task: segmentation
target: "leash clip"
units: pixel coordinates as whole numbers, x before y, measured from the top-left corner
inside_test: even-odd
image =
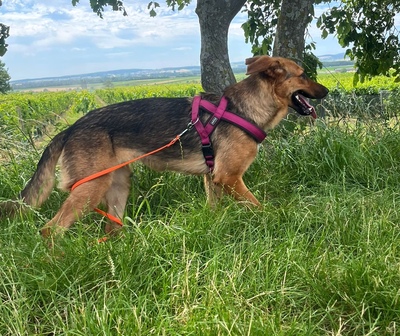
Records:
[[[190,121],[187,126],[187,130],[191,130],[189,129],[193,128],[194,125],[198,123],[196,122],[199,122],[199,117],[196,117],[198,118],[194,121]]]
[[[187,128],[180,133],[179,136],[180,137],[184,134],[192,129],[195,124],[199,121],[199,118],[197,118],[194,122],[190,121],[187,126]]]

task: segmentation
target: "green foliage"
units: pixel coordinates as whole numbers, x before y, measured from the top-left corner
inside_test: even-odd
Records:
[[[117,0],[90,0],[90,5],[94,13],[95,13],[101,18],[103,18],[103,14],[105,7],[109,6],[111,7],[113,11],[122,11],[124,16],[128,15],[123,5],[123,1]],[[72,0],[72,5],[75,6],[79,3],[79,0]]]
[[[6,40],[9,36],[9,26],[7,26],[2,23],[0,23],[0,57],[4,56],[5,52],[6,54],[8,43],[7,45]],[[0,8],[2,4],[2,1],[0,0]]]
[[[101,18],[103,18],[103,14],[106,7],[111,7],[113,11],[121,11],[125,17],[128,15],[124,5],[123,1],[119,0],[90,0],[90,5],[94,13],[95,13]],[[192,0],[166,0],[166,4],[174,10],[176,9],[181,10],[187,6]],[[155,1],[149,1],[148,5],[149,13],[151,17],[155,17],[157,14],[156,9],[160,7],[159,2]],[[79,3],[80,0],[72,0],[72,5],[75,6]]]
[[[395,77],[391,76],[375,76],[375,77],[365,81],[362,83],[358,82],[354,86],[353,79],[354,72],[339,73],[335,72],[330,72],[326,73],[321,73],[318,77],[318,81],[325,86],[330,89],[330,94],[341,93],[339,92],[350,93],[354,93],[358,95],[369,94],[379,94],[383,90],[392,91],[396,91],[400,89],[400,85],[395,81]]]
[[[346,52],[350,59],[355,60],[358,70],[355,76],[355,82],[359,81],[363,82],[365,78],[370,78],[379,74],[388,75],[393,68],[395,71],[394,75],[400,80],[400,64],[399,47],[400,43],[397,30],[395,26],[395,17],[400,11],[400,3],[396,1],[383,0],[367,1],[360,0],[358,1],[342,1],[339,6],[334,6],[319,18],[317,24],[322,30],[322,36],[325,37],[329,34],[336,34],[339,42],[342,47],[349,47]]]
[[[190,4],[191,0],[166,0],[166,3],[168,7],[172,7],[170,8],[175,11],[177,8],[178,10],[178,11],[183,9],[188,5]],[[156,11],[160,6],[159,2],[154,1],[150,1],[148,5],[148,9],[150,10],[150,15],[151,17],[155,17],[157,15],[157,11]]]
[[[74,119],[79,117],[87,113],[92,110],[101,106],[105,104],[101,101],[96,100],[96,96],[92,93],[88,91],[84,90],[76,93],[72,101],[73,102],[70,106],[70,108],[68,114],[69,116],[72,112],[74,116]]]
[[[43,140],[46,144],[50,138],[57,132],[65,128],[66,123],[70,123],[97,106],[93,102],[94,98],[89,96],[84,92],[80,93],[74,92],[47,92],[45,93],[13,93],[0,96],[0,132],[2,135],[0,138],[0,161],[9,157],[11,153],[18,156],[27,154],[21,148],[28,146],[32,148],[36,151],[36,147],[42,147]],[[36,166],[32,161],[32,167]]]
[[[192,97],[201,91],[201,86],[198,84],[175,84],[173,85],[158,85],[144,86],[122,87],[118,87],[111,89],[104,89],[95,91],[95,95],[99,97],[106,104],[110,104],[128,100],[135,99],[153,97]]]
[[[149,12],[151,17],[155,17],[157,15],[156,8],[160,7],[159,3],[154,1],[150,1],[148,5],[148,9],[151,11]]]
[[[248,15],[248,20],[241,26],[244,32],[246,43],[250,41],[252,45],[252,53],[255,55],[268,55],[272,54],[272,46],[276,27],[280,13],[281,0],[267,1],[259,1],[250,1],[245,3],[244,10]]]
[[[314,80],[317,80],[318,73],[318,69],[322,69],[323,65],[319,58],[313,54],[311,50],[315,47],[308,45],[306,48],[304,53],[302,65],[305,70],[305,71],[310,78]]]
[[[9,82],[11,78],[8,73],[8,72],[5,68],[5,64],[0,59],[0,93],[4,93],[3,94],[9,91],[11,91],[11,86]],[[1,45],[1,40],[0,43]]]
[[[358,71],[353,75],[354,83],[379,75],[389,75],[394,68],[394,75],[400,81],[400,57],[399,51],[400,43],[397,30],[395,26],[395,17],[400,11],[400,2],[391,0],[382,0],[368,1],[360,0],[358,1],[341,1],[338,6],[334,6],[318,18],[317,24],[321,31],[322,37],[326,38],[329,34],[335,34],[342,47],[349,47],[345,53],[351,60],[355,60]],[[244,8],[248,15],[248,20],[241,26],[244,30],[246,41],[251,41],[253,54],[270,54],[280,11],[281,0],[268,1],[264,0],[249,1]],[[317,64],[313,63],[307,63],[310,59],[311,51],[315,48],[312,42],[306,48],[306,60],[305,67],[309,69],[311,74],[316,74]],[[328,3],[332,1],[316,1],[315,4],[323,2]],[[310,13],[310,23],[315,13]]]
[[[182,10],[183,9],[188,5],[190,4],[191,0],[166,0],[166,4],[174,10],[177,8],[178,10]]]
[[[400,88],[394,77],[380,76],[375,77],[362,83],[358,82],[354,87],[353,78],[353,73],[326,73],[318,76],[319,82],[329,88],[330,92],[323,102],[324,110],[326,115],[335,118],[349,118],[366,119],[377,118],[391,120],[399,117],[399,104],[397,104],[400,93]]]
[[[281,15],[281,8],[282,0],[267,1],[265,0],[259,0],[255,1],[250,1],[245,4],[244,11],[247,12],[248,17],[246,22],[242,26],[244,33],[246,42],[250,42],[252,45],[252,53],[255,55],[272,55],[272,50],[279,16]],[[322,67],[321,63],[318,59],[312,52],[315,48],[314,42],[307,44],[303,53],[303,59],[295,61],[301,61],[309,77],[316,80],[317,74],[317,69]],[[308,21],[311,22],[315,13],[311,12],[308,15]]]
[[[9,36],[9,31],[10,27],[0,23],[0,57],[5,55],[4,54],[6,53],[8,45],[6,42],[6,40]],[[1,2],[0,5],[1,7]]]

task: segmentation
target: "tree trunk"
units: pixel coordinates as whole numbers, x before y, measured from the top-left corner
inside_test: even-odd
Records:
[[[305,32],[310,20],[309,16],[313,11],[314,0],[282,0],[281,13],[278,20],[273,49],[273,56],[278,56],[292,58],[300,62],[303,60],[303,56],[305,45]]]
[[[196,10],[199,19],[201,38],[201,53],[200,57],[201,71],[201,80],[204,91],[213,92],[219,94],[228,86],[234,84],[236,81],[230,64],[228,50],[228,32],[231,21],[243,6],[246,0],[198,0]]]

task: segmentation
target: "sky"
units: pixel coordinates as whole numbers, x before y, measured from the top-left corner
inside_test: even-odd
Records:
[[[139,68],[150,69],[199,65],[200,45],[200,32],[195,9],[196,1],[181,11],[174,12],[161,1],[155,17],[150,17],[147,5],[150,0],[125,0],[124,4],[129,16],[123,16],[121,12],[114,12],[110,9],[105,11],[103,20],[90,10],[89,0],[81,0],[77,6],[73,7],[70,0],[4,0],[0,10],[0,22],[10,26],[10,36],[7,40],[9,51],[0,59],[5,63],[12,80],[64,76],[111,70]],[[231,62],[240,62],[251,56],[251,44],[246,44],[241,26],[247,19],[246,13],[239,13],[232,22],[229,33],[229,56]],[[313,25],[309,30],[310,39],[317,43],[316,55],[336,54],[344,51],[333,37],[322,40],[318,29]],[[317,16],[324,8],[320,7],[315,10]]]

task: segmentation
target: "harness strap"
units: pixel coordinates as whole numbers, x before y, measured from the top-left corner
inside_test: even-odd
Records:
[[[210,104],[212,116],[208,119],[205,125],[199,120],[199,110],[200,106],[204,107],[208,110],[204,105],[205,100],[202,100],[200,96],[196,96],[193,101],[192,108],[192,123],[195,127],[201,139],[202,147],[203,154],[207,165],[212,172],[214,165],[214,152],[211,141],[210,136],[221,119],[225,111],[227,105],[227,101],[225,97],[222,98],[218,107],[212,104]]]
[[[191,122],[195,127],[201,139],[203,154],[207,165],[212,172],[214,165],[214,153],[210,137],[213,132],[220,121],[223,120],[235,125],[244,131],[253,138],[256,142],[260,143],[266,138],[266,132],[256,125],[238,115],[228,111],[226,109],[228,102],[226,97],[222,97],[218,106],[216,106],[210,102],[202,100],[200,96],[196,96],[193,100],[192,107],[192,118]],[[199,108],[202,107],[212,114],[205,124],[199,121]]]

